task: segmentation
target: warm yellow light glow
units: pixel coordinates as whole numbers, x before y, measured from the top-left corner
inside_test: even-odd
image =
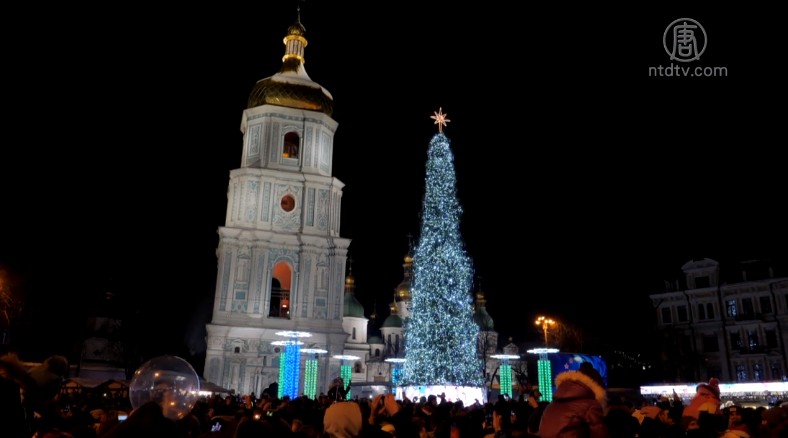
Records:
[[[538,316],[535,322],[536,326],[541,326],[544,333],[545,346],[549,345],[548,344],[548,329],[556,325],[556,321],[553,320],[544,316]]]

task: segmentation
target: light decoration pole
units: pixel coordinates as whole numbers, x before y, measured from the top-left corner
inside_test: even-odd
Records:
[[[345,361],[352,361],[360,359],[360,357],[351,355],[334,355],[333,358],[340,360],[340,376],[343,380],[343,384],[347,386],[352,380],[352,365],[346,364]],[[345,400],[352,400],[352,389],[348,391]]]
[[[300,352],[309,355],[305,362],[304,389],[304,394],[311,399],[316,399],[317,393],[318,369],[318,355],[327,353],[327,350],[316,348],[302,348]]]
[[[391,382],[393,387],[399,386],[403,370],[402,365],[406,360],[405,358],[401,358],[392,357],[384,360],[394,365],[391,370]]]
[[[540,315],[535,322],[536,325],[541,327],[544,333],[545,344],[544,348],[538,348],[527,350],[527,353],[538,354],[539,358],[537,363],[538,377],[538,383],[540,391],[542,395],[541,401],[552,401],[553,388],[551,364],[549,359],[548,354],[558,352],[560,349],[548,347],[548,329],[558,324],[553,320]]]
[[[290,400],[298,397],[298,392],[300,365],[300,350],[303,343],[299,338],[312,337],[312,333],[297,331],[281,331],[274,334],[288,338],[287,340],[273,342],[270,344],[284,347],[284,353],[280,356],[279,373],[279,387],[277,396],[281,399],[284,396],[289,396]]]
[[[500,394],[506,394],[510,399],[512,396],[512,371],[510,363],[509,365],[509,360],[516,360],[520,358],[520,355],[500,354],[490,355],[491,358],[503,361],[499,367],[499,388]]]

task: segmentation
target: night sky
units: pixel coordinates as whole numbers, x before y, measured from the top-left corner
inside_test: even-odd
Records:
[[[637,332],[651,322],[647,296],[679,276],[682,263],[704,256],[726,263],[783,256],[788,240],[786,225],[785,96],[782,41],[775,11],[734,8],[651,8],[615,10],[595,7],[507,10],[501,2],[427,3],[411,9],[400,2],[351,3],[307,1],[300,17],[306,29],[306,71],[335,97],[334,175],[346,184],[342,204],[342,236],[350,238],[357,297],[370,313],[375,305],[383,317],[401,276],[409,233],[418,236],[427,147],[436,129],[430,117],[440,106],[451,121],[445,131],[453,146],[462,214],[461,230],[498,331],[519,340],[539,339],[532,322],[537,314],[547,314],[596,336]],[[282,39],[296,17],[295,2],[281,0],[235,11],[194,6],[189,11],[101,10],[23,11],[15,20],[23,30],[7,41],[4,57],[4,145],[0,151],[0,264],[27,298],[24,340],[51,354],[79,331],[82,315],[110,289],[143,319],[153,352],[176,353],[188,327],[205,328],[215,287],[217,230],[224,222],[229,171],[241,164],[241,114],[254,83],[278,71],[284,51]],[[649,77],[647,67],[671,64],[661,42],[667,24],[681,17],[695,18],[707,32],[707,47],[699,61],[677,66],[727,67],[728,77],[699,78]],[[625,300],[627,310],[613,309],[617,299]]]

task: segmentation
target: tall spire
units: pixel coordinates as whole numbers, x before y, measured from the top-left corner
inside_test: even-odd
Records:
[[[403,280],[398,285],[395,290],[395,301],[411,301],[411,281],[413,262],[413,244],[412,235],[408,233],[408,250],[404,258],[403,269]]]
[[[482,277],[477,275],[477,286],[475,294],[474,313],[474,320],[479,327],[481,331],[494,331],[494,322],[492,318],[486,310],[486,301],[485,294],[482,289],[481,282]]]
[[[285,54],[282,59],[284,63],[282,72],[288,66],[295,66],[305,63],[304,54],[304,50],[307,45],[307,41],[305,37],[306,30],[300,20],[300,5],[299,7],[296,22],[291,25],[288,29],[287,35],[284,37],[283,41],[286,47]],[[291,61],[298,61],[296,63]]]
[[[344,299],[343,315],[347,317],[353,317],[364,318],[364,310],[363,305],[359,302],[355,296],[355,279],[352,273],[352,258],[348,258],[348,273],[345,278]]]

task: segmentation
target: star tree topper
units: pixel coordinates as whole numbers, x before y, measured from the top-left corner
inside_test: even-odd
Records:
[[[442,133],[442,127],[446,126],[447,122],[450,122],[450,120],[446,118],[447,114],[443,114],[442,111],[442,107],[440,107],[438,112],[434,112],[434,115],[430,117],[431,119],[435,120],[434,124],[437,124],[439,129],[439,133]]]

